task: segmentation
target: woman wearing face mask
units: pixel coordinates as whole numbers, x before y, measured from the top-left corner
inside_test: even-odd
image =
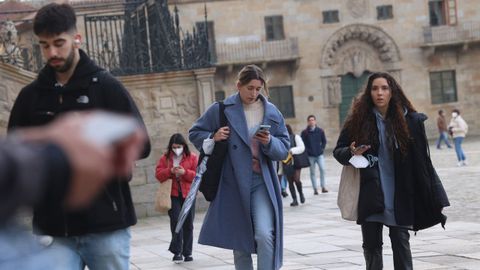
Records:
[[[156,168],[156,177],[161,183],[168,179],[172,179],[171,197],[171,208],[168,213],[170,218],[170,226],[172,234],[172,238],[169,249],[174,255],[172,260],[176,263],[192,261],[193,225],[195,210],[195,206],[193,205],[189,215],[177,237],[173,237],[179,214],[196,173],[197,161],[197,156],[193,153],[191,153],[184,137],[181,134],[177,133],[171,136],[166,153],[160,159]]]
[[[445,224],[446,218],[442,213],[442,208],[449,205],[447,196],[436,174],[429,156],[428,143],[425,133],[424,122],[427,118],[424,114],[417,113],[400,86],[392,76],[386,73],[373,73],[369,78],[365,89],[354,101],[337,142],[334,152],[335,159],[343,165],[350,165],[349,160],[354,156],[368,159],[368,166],[360,169],[360,191],[358,201],[358,214],[357,223],[361,225],[366,270],[383,270],[382,251],[384,226],[388,227],[392,250],[395,270],[408,270],[413,268],[409,239],[409,230],[415,231],[427,228],[439,223]]]
[[[242,270],[253,270],[252,253],[257,253],[257,269],[266,270],[276,270],[282,266],[283,232],[282,199],[274,161],[284,160],[288,156],[289,138],[281,113],[261,92],[268,94],[266,79],[261,69],[254,65],[247,65],[239,72],[236,84],[237,92],[224,100],[224,112],[229,124],[221,128],[219,118],[219,104],[215,103],[195,122],[189,133],[189,138],[196,147],[209,153],[216,141],[227,140],[228,148],[224,162],[218,191],[207,212],[199,237],[199,243],[233,250],[235,269]],[[261,124],[270,126],[269,130],[257,131]]]
[[[468,131],[468,126],[464,119],[460,116],[460,112],[458,109],[452,110],[452,117],[448,127],[454,141],[455,149],[458,161],[457,166],[467,166],[466,158],[461,145]]]

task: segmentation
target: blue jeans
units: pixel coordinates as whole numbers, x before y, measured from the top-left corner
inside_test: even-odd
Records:
[[[274,245],[275,241],[274,216],[274,210],[266,187],[261,175],[254,173],[253,176],[253,182],[251,192],[251,212],[254,230],[254,234],[257,250],[257,269],[268,270],[274,269]],[[234,250],[233,252],[234,256],[235,270],[253,270],[253,261],[250,253],[242,251]]]
[[[285,191],[287,187],[288,183],[285,175],[281,175],[280,178],[281,176],[280,182],[282,191]]]
[[[325,177],[325,166],[324,155],[320,155],[318,156],[309,156],[310,167],[310,176],[313,189],[316,190],[317,188],[316,178],[315,173],[315,164],[317,164],[319,168],[320,174],[320,184],[322,188],[326,188]]]
[[[466,158],[462,148],[461,145],[463,141],[464,137],[455,137],[454,139],[455,149],[458,161],[464,161]]]
[[[0,270],[25,270],[48,269],[57,270],[68,269],[62,266],[64,258],[54,251],[39,244],[38,242],[32,234],[15,224],[0,227]]]
[[[53,242],[49,248],[65,260],[64,265],[60,267],[61,269],[78,270],[83,270],[87,265],[90,270],[129,270],[130,244],[131,235],[129,228],[108,232],[87,234],[82,236],[60,237],[54,237]]]
[[[448,148],[451,148],[451,146],[448,140],[448,135],[446,131],[444,131],[439,133],[439,138],[437,139],[436,146],[439,149],[441,146],[441,142],[444,141]]]

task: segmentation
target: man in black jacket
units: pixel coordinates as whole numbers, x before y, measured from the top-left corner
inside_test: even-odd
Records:
[[[19,127],[43,125],[65,112],[93,109],[99,109],[133,115],[143,123],[141,116],[134,102],[122,84],[107,72],[98,67],[80,48],[81,36],[76,29],[76,16],[72,7],[66,4],[51,3],[41,8],[35,16],[33,26],[35,34],[38,38],[43,56],[47,61],[47,65],[41,70],[37,79],[21,91],[14,104],[8,125],[9,129]],[[72,211],[67,209],[56,201],[47,198],[34,209],[33,225],[37,233],[53,236],[52,248],[62,249],[68,262],[64,269],[83,269],[86,264],[91,270],[102,269],[128,269],[129,264],[130,227],[137,222],[127,178],[116,178],[107,185],[91,206],[85,209]],[[150,145],[148,141],[140,158],[146,158],[150,151]]]
[[[325,164],[324,157],[323,153],[326,146],[326,137],[323,129],[319,128],[316,123],[316,117],[313,115],[308,115],[307,120],[308,124],[306,129],[302,131],[301,136],[303,141],[305,145],[305,149],[308,153],[310,164],[310,176],[312,184],[314,191],[314,195],[318,195],[317,184],[315,173],[315,164],[317,164],[319,168],[320,174],[320,181],[321,189],[322,193],[327,193],[328,191],[326,187],[325,174]]]

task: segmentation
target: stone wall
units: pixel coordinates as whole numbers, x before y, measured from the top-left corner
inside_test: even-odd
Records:
[[[476,116],[480,102],[479,78],[480,62],[480,51],[479,42],[440,47],[433,50],[424,47],[424,28],[429,26],[428,1],[396,0],[353,0],[337,1],[323,0],[309,1],[287,0],[246,0],[242,1],[205,1],[209,21],[213,21],[216,42],[220,43],[250,40],[266,41],[265,16],[282,15],[285,39],[294,38],[298,39],[298,49],[301,60],[293,66],[289,63],[272,61],[261,63],[269,77],[269,86],[292,85],[294,96],[295,117],[286,119],[297,133],[304,128],[308,114],[315,114],[320,125],[325,128],[329,142],[327,147],[334,147],[340,128],[338,103],[342,92],[338,90],[339,78],[347,73],[360,74],[364,71],[390,71],[399,80],[404,90],[419,111],[426,113],[429,118],[426,123],[428,137],[437,137],[435,119],[440,108],[449,112],[454,108],[460,109],[470,128],[469,135],[480,135],[480,122]],[[431,101],[429,71],[455,70],[458,101],[433,105]],[[188,29],[197,22],[204,21],[204,3],[177,3],[182,27]],[[456,1],[456,8],[458,24],[467,23],[480,24],[480,11],[477,0]],[[218,67],[215,76],[215,90],[225,90],[227,95],[235,90],[235,76],[242,62],[236,66]],[[377,20],[377,8],[381,5],[393,5],[393,19]],[[322,11],[338,10],[340,23],[323,23]]]
[[[188,140],[188,130],[194,121],[213,100],[213,76],[215,68],[198,70],[118,77],[129,91],[138,106],[146,124],[152,145],[152,151],[149,157],[136,162],[133,179],[130,184],[132,189],[132,194],[138,217],[149,216],[159,214],[154,211],[154,203],[155,195],[158,185],[155,175],[155,167],[158,160],[165,151],[170,137],[174,133],[182,133]],[[8,65],[0,63],[0,103],[1,107],[0,114],[0,133],[4,135],[12,105],[21,88],[33,81],[36,75]],[[196,208],[205,208],[206,204],[201,194]],[[191,146],[192,151],[197,151]]]

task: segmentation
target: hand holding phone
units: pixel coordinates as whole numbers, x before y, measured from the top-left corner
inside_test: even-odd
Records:
[[[262,133],[269,133],[269,131],[271,127],[270,125],[266,125],[262,124],[263,125],[259,125],[258,129],[256,130],[255,134]]]
[[[85,123],[81,131],[86,138],[87,139],[99,145],[112,145],[134,134],[140,127],[137,120],[130,116],[123,115],[106,112],[95,112],[86,118]]]
[[[270,142],[270,133],[269,131],[271,126],[269,125],[260,125],[256,131],[254,136],[261,144],[266,145]]]

